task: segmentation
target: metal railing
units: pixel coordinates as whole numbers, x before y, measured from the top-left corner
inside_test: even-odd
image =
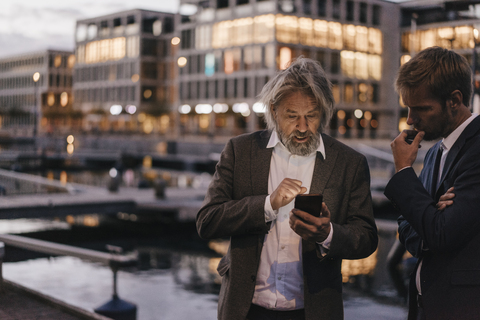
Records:
[[[0,234],[0,293],[2,290],[3,277],[2,272],[2,264],[5,252],[4,244],[10,246],[52,255],[59,255],[76,257],[78,258],[101,263],[109,266],[113,273],[113,300],[121,301],[120,300],[117,293],[117,272],[122,267],[129,266],[136,263],[138,260],[137,254],[133,253],[128,255],[121,255],[122,249],[119,247],[107,245],[107,248],[111,253],[97,251],[61,244],[9,234]],[[132,308],[137,309],[133,304]]]

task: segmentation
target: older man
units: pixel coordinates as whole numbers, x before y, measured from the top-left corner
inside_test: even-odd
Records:
[[[262,90],[261,100],[267,107],[266,118],[268,130],[242,135],[230,140],[223,151],[202,207],[197,216],[197,228],[200,236],[207,239],[230,237],[230,245],[227,255],[219,262],[218,271],[223,278],[219,299],[218,318],[224,320],[247,319],[343,319],[341,260],[367,257],[376,249],[378,238],[372,211],[369,170],[365,157],[321,132],[332,116],[334,101],[330,84],[318,62],[300,57],[285,70],[278,73]],[[304,193],[323,193],[323,201],[320,218],[294,208],[294,197]]]

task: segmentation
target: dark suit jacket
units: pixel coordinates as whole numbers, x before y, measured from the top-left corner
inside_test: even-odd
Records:
[[[386,187],[385,194],[402,215],[399,219],[399,239],[413,255],[423,259],[421,274],[421,285],[424,308],[428,319],[480,319],[480,117],[477,117],[469,124],[448,153],[439,188],[434,187],[434,164],[440,141],[427,152],[422,171],[418,179],[411,168],[405,169],[395,174]],[[435,206],[441,196],[453,185],[455,195],[454,204],[439,212]],[[410,284],[410,319],[414,318],[416,311],[416,292],[415,282]],[[421,250],[421,239],[428,250]]]
[[[264,206],[268,191],[268,180],[272,150],[266,148],[270,135],[267,130],[240,136],[230,140],[223,151],[202,207],[198,213],[196,222],[199,235],[206,239],[230,237],[229,251],[219,264],[218,271],[223,277],[219,300],[218,318],[224,320],[245,319],[252,301],[263,241],[270,228],[265,222]],[[376,248],[378,242],[372,208],[369,170],[365,157],[328,136],[322,135],[325,144],[326,160],[319,152],[317,155],[310,192],[315,193],[323,193],[325,202],[331,212],[331,219],[333,226],[333,237],[328,255],[321,259],[316,244],[302,241],[304,277],[304,292],[306,319],[343,319],[341,260],[362,258],[371,254]]]

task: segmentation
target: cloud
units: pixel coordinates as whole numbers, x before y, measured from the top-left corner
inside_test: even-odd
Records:
[[[50,49],[70,51],[73,51],[74,45],[72,37],[68,36],[60,36],[56,35],[51,37],[52,41],[25,36],[21,34],[0,34],[0,42],[2,45],[0,48],[0,58],[3,58],[16,55],[45,50]]]

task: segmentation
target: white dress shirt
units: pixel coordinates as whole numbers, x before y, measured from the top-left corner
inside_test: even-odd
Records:
[[[270,195],[286,177],[302,181],[302,185],[308,189],[305,193],[309,193],[315,164],[316,152],[308,156],[292,155],[281,142],[276,132],[273,130],[267,148],[273,148],[268,184],[268,196],[265,203],[265,217],[267,222],[272,222],[270,231],[265,237],[256,279],[255,293],[252,302],[265,308],[279,310],[289,310],[300,309],[304,307],[302,256],[302,248],[301,237],[290,228],[289,221],[291,211],[294,207],[294,201],[276,210],[271,209]],[[320,244],[328,250],[334,228],[331,228],[330,236]],[[320,152],[325,159],[325,148],[320,135],[320,144],[316,151]]]

